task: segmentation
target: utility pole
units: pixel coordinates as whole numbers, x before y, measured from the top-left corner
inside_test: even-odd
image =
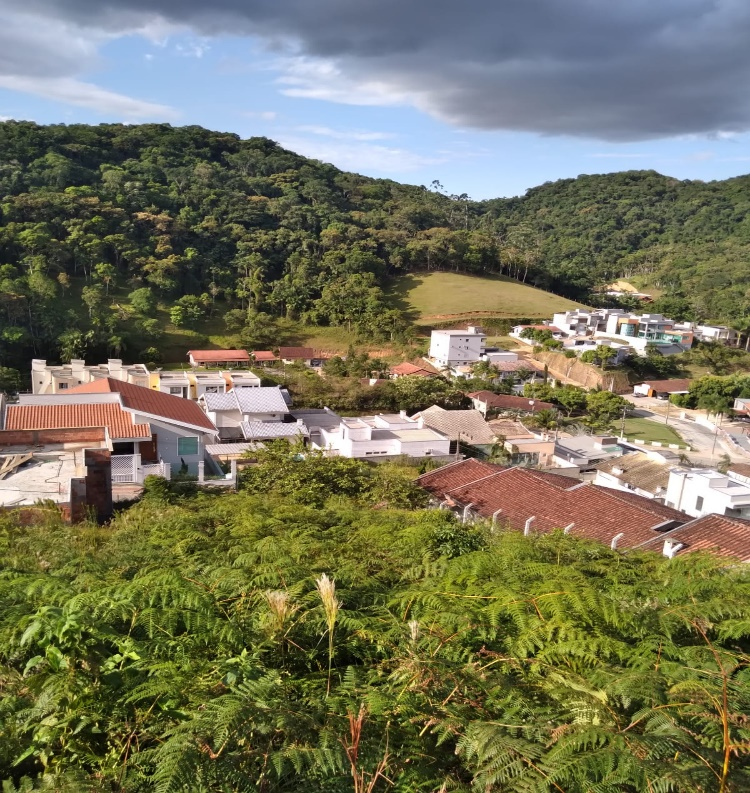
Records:
[[[627,409],[627,407],[624,407],[623,410],[621,422],[621,427],[620,438],[624,438],[625,421]]]
[[[671,403],[671,401],[668,397],[667,402],[667,409],[665,421],[665,423],[667,426],[669,422],[669,418]]]

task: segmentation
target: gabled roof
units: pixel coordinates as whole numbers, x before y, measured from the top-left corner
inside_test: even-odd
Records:
[[[644,384],[654,391],[670,393],[681,393],[688,392],[692,381],[689,379],[670,379],[668,380],[644,381]]]
[[[391,367],[390,372],[397,375],[406,376],[435,377],[438,373],[430,370],[422,366],[407,362],[404,362],[395,366]]]
[[[250,354],[246,350],[236,349],[232,350],[192,350],[188,351],[188,356],[192,356],[194,360],[201,361],[209,363],[231,361],[244,361],[251,362]]]
[[[79,429],[106,426],[111,440],[151,439],[151,431],[148,424],[135,424],[132,414],[122,409],[121,405],[116,403],[84,404],[75,404],[67,402],[55,404],[9,405],[6,409],[5,430]]]
[[[214,394],[210,393],[204,394],[201,398],[205,405],[207,411],[213,412],[220,411],[238,411],[242,413],[257,413],[284,414],[288,412],[288,408],[282,392],[278,386],[264,387],[235,389],[225,394]]]
[[[453,465],[441,474],[441,469],[419,478],[417,482],[439,500],[451,499],[457,507],[472,505],[472,511],[486,518],[496,515],[499,522],[512,529],[523,530],[527,519],[534,517],[533,531],[545,532],[570,526],[573,534],[608,544],[619,534],[618,548],[634,547],[662,535],[654,528],[672,521],[687,522],[687,516],[673,509],[633,494],[611,490],[551,473],[515,467],[503,469],[488,474],[483,462],[478,469],[474,461],[465,461]],[[480,474],[476,480],[465,481],[474,474]],[[463,484],[454,485],[461,479]]]
[[[668,539],[675,543],[682,543],[684,547],[678,550],[678,554],[699,551],[709,552],[716,556],[736,558],[744,562],[750,562],[750,520],[714,514],[710,514],[694,520],[659,536],[640,546],[643,550],[654,550],[661,553],[664,540]]]
[[[497,394],[484,390],[485,391],[472,392],[467,394],[468,397],[486,403],[489,408],[507,410],[518,410],[530,412],[537,412],[543,410],[556,408],[553,404],[536,399],[532,399],[511,395]]]
[[[210,431],[216,432],[215,426],[196,403],[190,400],[167,394],[151,389],[111,378],[102,379],[66,390],[66,395],[85,394],[118,393],[124,408],[166,420],[173,423],[184,424]]]
[[[624,484],[655,494],[659,488],[666,490],[669,479],[670,466],[664,462],[659,463],[641,452],[637,452],[602,462],[596,466],[596,470],[614,477]]]
[[[279,347],[279,357],[288,360],[309,360],[317,357],[313,348],[305,347]]]
[[[417,478],[417,484],[435,496],[442,496],[450,490],[478,480],[504,470],[503,466],[488,463],[472,458],[454,462],[424,474]]]
[[[252,357],[255,361],[259,362],[263,362],[278,361],[279,357],[275,355],[272,351],[252,351]]]
[[[479,411],[475,410],[446,410],[441,407],[435,405],[417,414],[423,420],[424,425],[440,432],[453,441],[458,440],[471,444],[493,444],[496,439],[494,434]]]

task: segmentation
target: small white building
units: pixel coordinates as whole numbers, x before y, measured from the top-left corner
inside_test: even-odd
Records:
[[[664,354],[674,354],[690,349],[694,338],[692,325],[688,323],[678,323],[659,314],[649,314],[611,313],[607,319],[606,328],[602,331],[598,330],[593,334],[598,337],[604,336],[619,341],[624,341],[641,354],[645,354],[648,345],[654,345]]]
[[[666,504],[695,517],[713,514],[745,518],[750,517],[750,486],[744,478],[735,476],[730,472],[723,474],[713,469],[677,468],[671,470],[666,495]]]
[[[108,377],[144,387],[149,387],[149,371],[144,364],[124,365],[121,359],[109,359],[106,364],[94,365],[86,365],[83,359],[72,359],[69,364],[55,365],[48,365],[45,359],[33,359],[31,369],[32,394],[55,394]]]
[[[720,342],[731,345],[737,345],[739,342],[739,335],[737,331],[726,326],[714,325],[695,325],[695,337],[701,341],[707,341]]]
[[[153,389],[162,393],[187,399],[191,398],[191,381],[186,371],[163,371],[155,373],[153,380],[155,384]]]
[[[632,347],[626,342],[617,342],[606,339],[594,339],[590,337],[569,337],[563,341],[563,346],[564,350],[570,350],[574,352],[578,355],[588,351],[595,351],[601,347],[609,347],[616,352],[611,364],[618,365],[632,354]]]
[[[320,426],[311,438],[313,448],[320,448],[330,454],[353,458],[383,458],[405,456],[417,458],[449,456],[450,450],[450,440],[440,432],[424,426],[421,421],[409,419],[404,412],[398,414],[381,414],[373,416],[350,418],[341,418],[337,426]]]
[[[598,331],[605,331],[610,316],[623,315],[628,313],[621,309],[601,309],[589,310],[577,309],[564,312],[554,313],[551,324],[559,329],[560,333],[565,337],[584,336],[589,336]]]
[[[463,365],[481,360],[485,353],[486,341],[486,334],[477,326],[468,326],[467,330],[432,330],[429,357],[440,367],[450,367]]]

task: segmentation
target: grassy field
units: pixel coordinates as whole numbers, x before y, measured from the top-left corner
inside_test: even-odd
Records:
[[[519,318],[550,318],[554,312],[574,308],[579,305],[570,300],[503,277],[483,277],[454,273],[436,272],[403,276],[396,281],[391,294],[404,310],[412,312],[417,323],[428,324],[432,321],[451,318],[456,315]]]
[[[652,421],[645,418],[627,418],[625,421],[625,429],[624,433],[625,437],[631,440],[643,440],[647,442],[660,442],[664,444],[679,444],[682,446],[687,446],[683,439],[668,425]]]

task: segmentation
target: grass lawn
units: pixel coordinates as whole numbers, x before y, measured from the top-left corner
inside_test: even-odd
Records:
[[[413,313],[416,322],[428,322],[441,319],[449,319],[456,315],[519,318],[550,318],[554,312],[574,308],[580,305],[570,300],[503,277],[484,277],[454,273],[436,272],[401,276],[394,283],[391,294],[402,309]]]
[[[626,418],[625,423],[625,437],[631,440],[643,440],[647,442],[660,442],[664,444],[678,444],[687,447],[685,442],[670,426],[663,423],[659,423],[643,418]]]

